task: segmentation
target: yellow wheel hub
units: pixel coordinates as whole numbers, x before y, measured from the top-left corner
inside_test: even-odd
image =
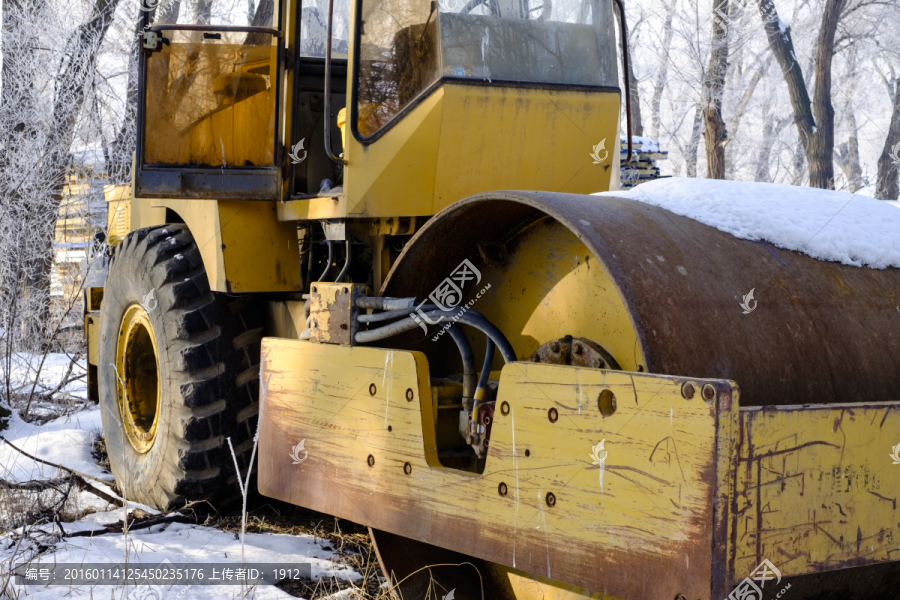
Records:
[[[117,342],[116,361],[118,401],[124,429],[129,441],[137,452],[144,453],[151,449],[155,440],[160,413],[161,397],[158,354],[154,330],[149,315],[141,305],[134,304],[127,309],[121,323]]]

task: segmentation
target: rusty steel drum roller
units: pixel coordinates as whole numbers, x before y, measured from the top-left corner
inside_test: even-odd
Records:
[[[480,195],[452,205],[431,219],[407,246],[383,287],[381,295],[425,297],[465,259],[480,270],[481,283],[465,290],[464,304],[486,285],[491,286],[473,306],[506,334],[521,361],[542,361],[549,344],[580,338],[604,350],[622,370],[735,381],[741,389],[740,406],[761,406],[873,402],[900,399],[900,269],[877,270],[821,261],[802,253],[778,248],[767,242],[745,240],[655,206],[616,197],[536,192],[508,191]],[[403,595],[426,591],[431,577],[457,589],[471,579],[459,575],[463,566],[424,569],[425,565],[476,563],[487,597],[600,598],[594,594],[383,532],[372,531],[384,568],[400,581]],[[824,597],[833,592],[848,597],[894,597],[900,578],[898,562],[860,569],[847,569],[800,577],[804,584],[791,597]],[[391,347],[425,352],[434,377],[461,371],[447,336],[434,341],[419,334],[391,339]],[[740,302],[754,288],[757,308],[747,314]],[[477,356],[485,349],[481,336],[470,336]],[[495,357],[495,372],[504,364]]]

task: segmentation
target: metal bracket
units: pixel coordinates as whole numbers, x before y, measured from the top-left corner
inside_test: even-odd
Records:
[[[346,234],[346,222],[342,219],[338,219],[334,220],[323,220],[322,223],[326,239],[334,241],[344,241],[347,239]]]
[[[161,50],[163,45],[170,45],[170,40],[162,36],[158,33],[154,31],[145,31],[143,37],[142,48],[148,52],[156,52]]]
[[[356,298],[367,296],[367,288],[364,284],[330,283],[316,282],[311,285],[310,302],[310,338],[313,342],[330,344],[353,345],[353,340],[358,328]]]

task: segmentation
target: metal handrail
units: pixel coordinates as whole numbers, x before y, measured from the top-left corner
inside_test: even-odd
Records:
[[[280,37],[280,33],[277,29],[264,27],[250,26],[228,26],[206,25],[184,24],[158,24],[149,28],[149,31],[156,32],[170,30],[197,31],[222,32],[229,33],[233,32],[238,33],[268,33],[275,37]]]
[[[348,164],[345,159],[333,154],[331,140],[331,131],[330,127],[331,123],[331,67],[333,32],[333,14],[334,0],[329,0],[328,5],[326,40],[325,75],[324,104],[324,140],[325,150],[328,158],[337,164],[344,165]]]
[[[624,72],[623,75],[625,87],[626,105],[627,134],[628,138],[628,152],[626,160],[626,164],[632,160],[633,153],[632,142],[632,129],[631,98],[627,37],[627,26],[625,12],[622,0],[614,0],[619,9],[621,28],[623,67]]]

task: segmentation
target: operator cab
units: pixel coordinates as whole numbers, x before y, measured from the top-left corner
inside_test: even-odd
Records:
[[[607,189],[610,171],[577,173],[572,161],[602,139],[617,139],[619,97],[612,0],[334,0],[330,9],[328,0],[260,0],[254,15],[213,4],[160,6],[161,14],[147,13],[143,32],[135,193],[136,197],[283,200],[349,197],[340,211],[401,214],[384,204],[399,193],[421,197],[421,207],[403,214],[431,215],[451,201],[488,189],[508,187],[506,178],[530,189],[577,191]],[[354,173],[352,194],[345,182],[345,165],[352,160]],[[456,174],[456,180],[443,183],[437,165],[439,155],[441,167]],[[474,147],[463,150],[453,136],[463,136]],[[330,62],[327,57],[329,10],[332,26]],[[485,161],[468,150],[490,154]],[[498,139],[522,139],[506,145]],[[525,142],[528,132],[539,137]],[[410,189],[397,190],[398,181]]]

